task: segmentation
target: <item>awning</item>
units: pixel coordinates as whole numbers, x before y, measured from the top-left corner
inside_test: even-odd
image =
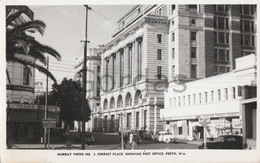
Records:
[[[29,111],[25,110],[27,111],[22,110],[24,111],[13,110],[9,110],[8,112],[8,116],[7,121],[11,123],[37,123],[38,121],[38,116],[37,111]]]

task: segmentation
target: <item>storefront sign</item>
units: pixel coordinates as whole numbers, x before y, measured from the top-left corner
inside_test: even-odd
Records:
[[[56,128],[56,120],[54,119],[43,119],[42,124],[43,124],[43,128]]]
[[[8,108],[13,109],[38,109],[38,105],[30,104],[8,104]]]
[[[6,88],[7,90],[22,91],[32,92],[33,93],[34,92],[34,88],[30,87],[28,87],[17,85],[7,85]]]

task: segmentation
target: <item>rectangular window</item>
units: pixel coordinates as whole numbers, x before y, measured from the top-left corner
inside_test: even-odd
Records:
[[[230,72],[230,67],[227,67],[227,72]]]
[[[230,19],[226,18],[226,29],[229,29],[229,20]]]
[[[201,93],[199,93],[199,103],[202,103],[202,100]]]
[[[256,10],[255,6],[256,7],[255,5],[251,5],[251,15],[254,15],[255,13],[255,8]]]
[[[216,9],[216,5],[213,5],[213,10],[216,11],[218,11]]]
[[[170,97],[169,100],[170,107],[172,107],[172,99]]]
[[[175,65],[173,65],[172,68],[172,75],[174,81],[175,78]]]
[[[225,39],[224,32],[219,32],[218,35],[219,39],[218,40],[219,43],[225,43]]]
[[[218,74],[218,67],[216,66],[214,66],[214,74]]]
[[[172,36],[172,42],[176,41],[175,40],[175,33],[173,31]]]
[[[29,74],[30,76],[29,71],[25,66],[23,69],[23,85],[29,85]]]
[[[226,33],[226,43],[229,44],[229,33]]]
[[[190,95],[188,95],[188,105],[190,105]]]
[[[245,41],[244,39],[245,43],[244,41],[245,45],[250,45],[250,35],[244,35],[244,36]]]
[[[252,36],[252,46],[255,46],[255,38],[256,37]]]
[[[217,60],[218,60],[218,52],[217,54],[218,50],[216,49],[214,49],[214,59]]]
[[[225,5],[225,12],[228,12],[229,10],[229,5]]]
[[[196,58],[196,47],[191,47],[191,58]]]
[[[162,49],[157,49],[157,60],[162,60]]]
[[[197,65],[191,65],[191,78],[196,78],[197,76]]]
[[[226,72],[226,67],[224,66],[219,66],[219,74],[227,73]]]
[[[196,105],[196,94],[193,94],[194,105],[195,103]]]
[[[214,91],[211,91],[211,102],[214,102]]]
[[[234,100],[236,97],[236,91],[235,87],[232,87],[233,97]]]
[[[172,48],[172,59],[175,59],[175,48]]]
[[[255,28],[254,21],[251,21],[251,32],[255,32]]]
[[[176,97],[174,97],[174,107],[176,107]]]
[[[226,60],[229,61],[230,59],[229,54],[229,50],[226,50]]]
[[[208,96],[206,91],[205,93],[205,103],[209,102],[208,101]]]
[[[171,5],[171,11],[172,15],[174,10],[175,10],[176,6],[177,5]]]
[[[157,42],[160,43],[162,42],[162,35],[161,34],[157,34]]]
[[[225,61],[225,57],[226,53],[225,55],[225,50],[223,49],[219,49],[219,51],[218,60]]]
[[[217,19],[218,18],[214,17],[214,28],[217,28]]]
[[[188,5],[188,11],[191,12],[197,12],[197,5]]]
[[[242,33],[240,36],[240,44],[243,45],[244,45],[244,41]]]
[[[249,15],[249,5],[243,5],[244,13],[245,15]]]
[[[178,99],[178,106],[181,106],[181,101],[179,96]]]
[[[240,86],[238,86],[238,95],[239,97],[242,96],[242,87]]]
[[[214,43],[217,43],[217,32],[214,32]]]
[[[220,29],[224,29],[224,18],[222,17],[218,17],[218,28]]]
[[[139,128],[139,112],[136,112],[136,128]]]
[[[244,31],[249,32],[250,32],[250,21],[248,20],[244,20]]]
[[[183,96],[183,106],[185,106],[185,96]]]
[[[157,66],[157,79],[161,79],[162,69],[162,67],[161,66]]]
[[[240,20],[240,30],[243,31],[243,20]]]
[[[158,11],[158,15],[161,16],[162,15],[162,11],[161,7]]]
[[[191,32],[191,41],[196,41],[196,32]]]
[[[244,13],[242,12],[243,8],[242,4],[241,6],[240,4],[240,14]]]
[[[221,101],[221,91],[222,90],[218,89],[218,100]]]
[[[220,12],[224,12],[224,5],[218,5],[218,11]]]
[[[225,88],[225,99],[228,100],[228,88]]]

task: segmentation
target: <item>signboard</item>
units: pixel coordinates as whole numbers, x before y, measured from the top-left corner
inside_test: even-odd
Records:
[[[43,119],[42,124],[43,124],[43,128],[56,128],[56,120],[54,119]]]
[[[198,119],[199,123],[204,124],[209,124],[210,122],[210,118],[201,117],[199,118]]]
[[[13,104],[8,104],[8,108],[13,109],[38,109],[38,105],[30,104],[17,104],[11,103]]]
[[[33,93],[34,92],[34,88],[28,86],[26,87],[27,86],[13,85],[6,85],[6,89],[8,90],[21,91],[32,92]]]

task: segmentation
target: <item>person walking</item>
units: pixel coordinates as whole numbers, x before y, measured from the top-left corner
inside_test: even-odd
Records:
[[[129,142],[132,148],[132,150],[136,148],[137,144],[135,140],[134,136],[131,132],[129,139]]]

